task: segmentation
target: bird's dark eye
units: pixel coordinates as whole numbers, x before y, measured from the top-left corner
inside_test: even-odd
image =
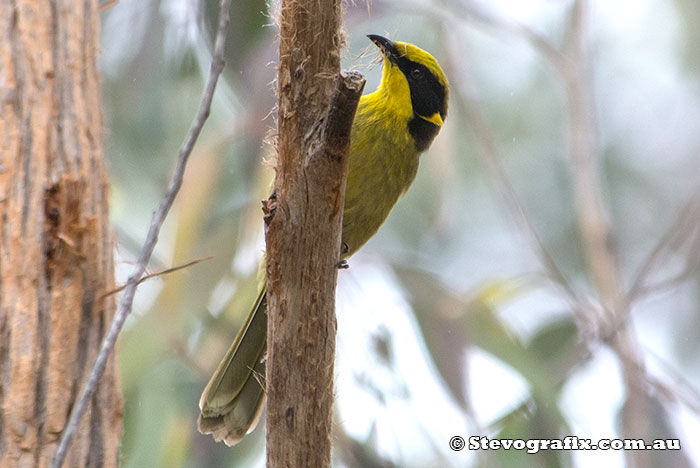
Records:
[[[423,73],[421,69],[416,68],[411,71],[411,76],[415,79],[419,79],[423,77]]]

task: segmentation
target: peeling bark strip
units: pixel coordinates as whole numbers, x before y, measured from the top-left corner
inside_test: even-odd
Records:
[[[267,409],[267,467],[272,468],[330,468],[331,444],[331,417],[336,326],[335,315],[335,290],[340,249],[342,216],[351,126],[364,84],[364,78],[358,74],[340,75],[340,48],[344,41],[341,30],[341,1],[283,0],[280,14],[280,39],[278,141],[278,157],[274,195],[264,205],[267,251],[268,302]]]
[[[105,324],[114,313],[114,299],[96,300],[113,288],[113,244],[108,215],[109,186],[103,162],[100,82],[96,67],[99,33],[98,0],[73,1],[45,0],[1,0],[0,5],[0,467],[31,466],[48,467],[87,367],[95,359]],[[122,405],[114,362],[111,363],[94,400],[90,417],[84,419],[66,465],[73,467],[99,466],[117,467]]]

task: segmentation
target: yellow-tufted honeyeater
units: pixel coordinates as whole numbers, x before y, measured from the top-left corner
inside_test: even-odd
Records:
[[[420,154],[427,149],[440,130],[447,115],[448,85],[445,75],[437,62],[430,54],[411,44],[392,41],[377,35],[368,35],[370,39],[378,46],[383,56],[382,79],[377,91],[361,97],[352,127],[350,152],[343,218],[341,259],[347,258],[364,245],[383,223],[394,205],[414,180],[418,167]],[[213,435],[215,439],[233,445],[254,428],[264,405],[265,395],[262,383],[265,372],[266,334],[266,283],[263,275],[260,283],[258,296],[244,324],[204,390],[199,403],[201,413],[197,422],[200,432]]]

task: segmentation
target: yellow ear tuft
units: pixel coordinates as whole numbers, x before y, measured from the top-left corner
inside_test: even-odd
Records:
[[[438,126],[442,126],[443,125],[443,121],[440,114],[436,112],[432,115],[428,117],[419,115],[419,117]]]

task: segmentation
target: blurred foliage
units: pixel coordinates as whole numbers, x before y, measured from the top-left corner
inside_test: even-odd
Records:
[[[340,272],[337,407],[334,464],[339,467],[508,467],[631,466],[632,458],[620,452],[450,451],[448,441],[452,435],[530,438],[614,438],[637,432],[659,438],[680,437],[683,451],[639,454],[649,466],[697,466],[700,452],[691,446],[700,431],[699,305],[696,234],[700,232],[692,217],[678,218],[699,185],[700,53],[697,1],[590,2],[589,46],[601,175],[623,284],[630,289],[644,276],[627,320],[645,368],[641,388],[631,388],[623,357],[609,350],[607,336],[596,337],[583,317],[581,300],[600,312],[575,209],[567,123],[571,117],[566,82],[555,64],[532,39],[533,32],[555,50],[566,50],[572,39],[573,0],[512,2],[398,1],[348,2],[344,20],[348,41],[343,64],[367,74],[369,91],[378,83],[380,66],[366,33],[378,33],[417,44],[433,53],[447,71],[452,90],[448,122],[423,161],[417,180],[374,239],[350,261],[351,270]],[[212,254],[215,258],[144,284],[119,346],[125,402],[124,467],[264,466],[264,424],[232,449],[196,432],[198,396],[241,323],[255,292],[256,266],[263,248],[259,199],[266,198],[272,176],[270,147],[263,141],[274,130],[276,30],[268,1],[233,2],[225,78],[220,82],[211,117],[191,159],[183,189],[168,220],[150,267],[151,272]],[[124,281],[171,171],[179,148],[196,110],[210,55],[211,32],[218,1],[122,0],[102,14],[106,150],[111,166],[119,277]],[[489,166],[499,163],[528,221],[565,280],[556,279],[516,215],[504,185]],[[664,235],[673,240],[661,246],[659,259],[644,267]],[[484,127],[473,119],[482,114]]]

